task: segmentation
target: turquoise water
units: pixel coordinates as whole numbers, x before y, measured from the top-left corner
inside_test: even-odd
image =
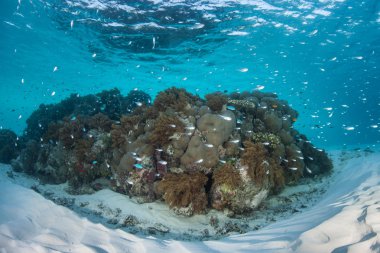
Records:
[[[285,99],[301,114],[295,127],[307,135],[313,143],[322,147],[365,144],[379,145],[380,137],[380,23],[380,2],[376,0],[361,1],[349,0],[292,1],[256,0],[232,1],[188,1],[174,0],[168,1],[154,0],[150,1],[62,0],[0,0],[0,127],[10,128],[20,134],[25,127],[25,120],[40,103],[52,103],[60,101],[71,93],[88,94],[115,87],[119,88],[124,94],[135,88],[145,91],[154,97],[159,91],[172,86],[184,87],[190,91],[202,95],[218,90],[231,92],[257,89],[279,93],[280,98]]]

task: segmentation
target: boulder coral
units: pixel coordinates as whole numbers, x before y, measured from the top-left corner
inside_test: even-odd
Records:
[[[4,151],[8,160],[19,154],[12,162],[13,169],[38,177],[47,183],[61,183],[67,181],[71,192],[80,193],[100,181],[107,187],[135,198],[140,202],[165,201],[177,214],[188,215],[207,212],[210,208],[226,211],[230,214],[245,214],[254,210],[271,194],[277,194],[289,184],[296,184],[300,178],[331,172],[332,164],[326,152],[313,146],[306,137],[292,127],[299,114],[285,101],[278,99],[276,94],[256,91],[229,94],[221,93],[212,93],[207,95],[205,100],[188,92],[184,89],[172,87],[159,93],[152,104],[149,96],[141,91],[132,91],[125,97],[116,89],[82,97],[74,95],[55,105],[41,105],[28,120],[28,125],[24,135],[20,137],[23,141],[20,150],[10,155]],[[15,144],[14,134],[5,141],[8,147]]]

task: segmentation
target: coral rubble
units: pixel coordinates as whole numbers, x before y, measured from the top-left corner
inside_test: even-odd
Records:
[[[206,101],[183,90],[174,87],[159,93],[152,105],[149,96],[141,91],[132,91],[124,98],[117,89],[83,97],[73,96],[55,105],[41,105],[27,121],[28,125],[23,139],[25,144],[18,157],[11,162],[15,170],[25,172],[39,177],[46,182],[57,183],[68,181],[71,188],[78,192],[88,192],[88,188],[98,189],[96,182],[102,182],[103,186],[134,197],[141,203],[163,199],[177,214],[188,215],[205,212],[210,208],[227,211],[231,214],[243,214],[256,209],[265,198],[272,194],[277,194],[288,184],[295,184],[300,178],[329,172],[332,168],[332,163],[324,151],[316,148],[302,135],[292,127],[298,116],[297,112],[273,93],[247,92],[229,94],[215,93],[206,95]],[[17,154],[14,147],[3,145],[6,149],[0,151],[6,163]],[[15,136],[6,132],[1,132],[1,142],[7,136],[7,143],[15,143]]]

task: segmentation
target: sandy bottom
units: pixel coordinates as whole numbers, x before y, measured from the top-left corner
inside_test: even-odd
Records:
[[[206,215],[198,215],[191,217],[177,216],[162,203],[137,204],[134,199],[108,190],[102,190],[90,195],[71,195],[65,192],[67,185],[43,185],[33,178],[12,172],[9,166],[3,164],[0,168],[0,252],[233,252],[380,252],[380,152],[373,153],[369,151],[355,150],[357,151],[330,151],[335,167],[333,174],[329,176],[303,180],[296,186],[289,187],[278,196],[268,199],[259,210],[244,218],[230,218],[222,212],[211,211]]]

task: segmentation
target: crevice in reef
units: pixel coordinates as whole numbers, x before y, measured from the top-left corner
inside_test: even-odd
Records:
[[[42,105],[28,118],[25,133],[19,140],[10,130],[0,130],[1,156],[2,161],[11,161],[14,171],[22,171],[40,178],[49,183],[69,182],[70,187],[69,191],[76,194],[87,193],[106,188],[126,194],[142,203],[163,200],[178,214],[190,216],[194,214],[207,212],[211,209],[228,211],[230,215],[247,214],[259,207],[263,200],[280,192],[289,184],[295,184],[303,177],[310,177],[328,172],[332,169],[332,163],[324,151],[313,146],[308,139],[291,126],[297,120],[298,114],[286,101],[278,99],[276,94],[255,91],[229,94],[213,93],[205,96],[205,100],[184,90],[173,87],[159,93],[152,105],[150,96],[141,91],[132,91],[126,96],[121,95],[117,88],[97,94],[80,97],[74,94],[60,103],[52,105]]]

